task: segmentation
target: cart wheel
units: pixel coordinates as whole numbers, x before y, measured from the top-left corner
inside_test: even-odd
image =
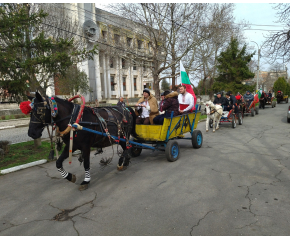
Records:
[[[261,103],[259,103],[259,108],[261,108]]]
[[[236,128],[236,120],[234,116],[232,119],[232,128]]]
[[[271,105],[272,105],[272,108],[274,108],[274,104],[275,105],[273,101]]]
[[[242,114],[240,112],[239,115],[238,119],[239,125],[242,125],[243,121]]]
[[[200,130],[194,130],[192,134],[192,144],[193,148],[197,149],[201,147],[202,145],[203,139],[202,134]]]
[[[255,116],[255,112],[253,108],[251,110],[251,116],[254,117]]]
[[[288,103],[288,98],[286,98],[286,103]]]
[[[180,151],[179,146],[177,142],[178,141],[170,140],[167,144],[165,150],[165,154],[168,161],[172,162],[176,161],[179,157],[179,153]]]
[[[142,148],[135,145],[132,145],[131,149],[130,147],[130,154],[133,158],[136,157],[140,156],[141,152],[142,152]]]
[[[209,121],[209,127],[212,128],[213,128],[213,120],[211,118]]]
[[[259,109],[257,108],[255,108],[256,115],[260,114],[259,113]]]

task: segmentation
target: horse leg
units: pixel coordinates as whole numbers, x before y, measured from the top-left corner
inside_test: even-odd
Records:
[[[216,131],[217,130],[219,129],[219,125],[220,115],[218,113],[216,117],[217,123]]]
[[[59,158],[58,158],[56,162],[56,166],[58,170],[61,174],[61,176],[65,179],[74,183],[76,182],[76,176],[73,174],[66,172],[63,167],[63,162],[65,159],[69,157],[69,146],[67,143],[67,146],[66,144],[62,153]],[[77,149],[73,149],[73,151],[75,150]]]
[[[123,150],[123,152],[120,158],[117,166],[117,170],[121,171],[122,170],[126,170],[129,165],[130,160],[129,149],[126,148],[126,143],[124,142],[120,142],[120,144]]]
[[[216,118],[215,117],[215,112],[213,115],[213,132],[215,132],[215,122]]]
[[[82,152],[84,160],[85,177],[79,188],[80,191],[85,190],[88,188],[91,179],[90,174],[90,147],[87,147],[87,146],[82,149]]]
[[[209,116],[207,114],[206,125],[206,132],[208,132],[208,128],[209,120]]]

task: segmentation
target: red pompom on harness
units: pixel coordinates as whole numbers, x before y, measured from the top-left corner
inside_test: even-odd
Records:
[[[26,115],[30,113],[32,111],[31,104],[30,106],[31,102],[29,101],[25,101],[20,103],[20,108],[23,114],[24,113]]]

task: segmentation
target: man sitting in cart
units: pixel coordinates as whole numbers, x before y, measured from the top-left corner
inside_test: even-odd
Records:
[[[231,111],[229,110],[234,109],[234,113],[237,114],[238,114],[238,106],[236,104],[236,99],[233,95],[232,96],[230,92],[227,92],[226,95],[226,105],[224,107],[224,111]]]
[[[186,86],[182,85],[179,88],[180,94],[178,95],[179,109],[179,113],[181,114],[188,113],[192,112],[193,107],[195,106],[194,99],[194,98],[191,94],[186,91]]]
[[[143,97],[139,99],[136,105],[135,104],[136,107],[135,112],[137,116],[138,116],[136,120],[136,124],[143,124],[145,125],[154,124],[153,120],[158,114],[159,116],[158,104],[156,98],[152,95],[150,94],[150,90],[147,88],[146,87],[143,91]]]
[[[249,107],[251,103],[254,99],[253,93],[252,95],[249,90],[248,92],[247,90],[246,95],[245,93],[243,97],[247,105],[247,107]]]
[[[226,98],[222,96],[221,97],[221,93],[219,91],[216,96],[216,97],[213,102],[215,105],[219,105],[223,106],[226,105]]]
[[[272,98],[272,93],[270,89],[268,93],[268,98],[272,99],[270,98]]]
[[[179,115],[179,110],[178,93],[176,92],[171,92],[168,90],[167,89],[164,93],[165,99],[164,103],[162,107],[162,110],[166,112],[165,113],[157,116],[153,119],[155,125],[163,125],[164,119],[166,117],[171,117],[171,113],[173,110],[173,116],[175,116]]]

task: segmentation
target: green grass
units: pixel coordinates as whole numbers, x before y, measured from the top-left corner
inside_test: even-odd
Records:
[[[26,118],[30,117],[30,115],[18,114],[16,114],[17,117],[14,116],[16,115],[10,115],[0,116],[0,121],[13,119],[20,118]]]
[[[34,145],[34,141],[31,141],[27,142],[10,145],[10,149],[9,153],[5,155],[3,159],[0,159],[0,170],[1,170],[9,168],[28,163],[36,161],[43,159],[47,159],[50,151],[50,142],[42,142],[41,146],[39,147],[35,147]]]
[[[207,118],[207,115],[200,115],[199,120],[201,120]]]

